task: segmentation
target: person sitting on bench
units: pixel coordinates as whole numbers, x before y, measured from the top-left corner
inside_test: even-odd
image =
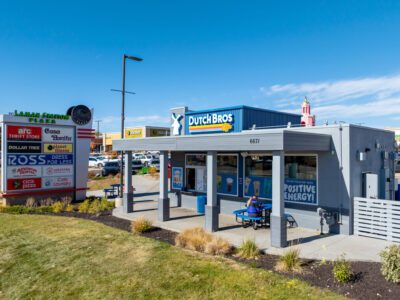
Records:
[[[252,196],[247,202],[247,213],[249,217],[259,217],[261,214],[261,208],[256,196]]]

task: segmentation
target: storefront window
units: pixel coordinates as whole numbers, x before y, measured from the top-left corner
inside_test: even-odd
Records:
[[[217,192],[221,194],[236,195],[238,194],[238,155],[218,155],[217,160]]]
[[[244,191],[244,196],[257,196],[261,198],[265,198],[270,199],[272,196],[272,156],[249,156],[245,158],[245,168]]]
[[[317,156],[285,156],[285,172],[284,195],[285,201],[313,204],[317,204]],[[250,196],[254,195],[261,198],[272,199],[272,156],[249,156],[245,158],[244,196]]]
[[[206,166],[206,155],[204,154],[187,154],[186,157],[186,166]]]
[[[285,178],[296,179],[309,179],[316,180],[316,156],[285,156]]]

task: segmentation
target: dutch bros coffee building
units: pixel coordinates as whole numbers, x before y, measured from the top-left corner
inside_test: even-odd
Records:
[[[243,208],[246,200],[253,195],[266,202],[272,203],[271,226],[271,245],[279,247],[286,246],[286,224],[285,213],[292,215],[299,227],[318,229],[320,225],[320,218],[317,209],[322,207],[330,218],[329,226],[325,224],[324,232],[347,234],[353,234],[353,197],[363,196],[364,174],[377,174],[379,189],[377,198],[386,199],[394,199],[394,134],[388,131],[349,124],[341,124],[314,126],[315,118],[310,115],[309,103],[306,99],[303,105],[303,116],[299,115],[244,106],[239,106],[198,111],[191,111],[186,107],[171,109],[171,136],[130,140],[126,139],[114,141],[113,149],[127,151],[126,160],[130,159],[131,151],[144,150],[160,150],[160,180],[159,219],[166,222],[169,218],[170,200],[177,197],[182,207],[195,208],[198,195],[206,195],[205,228],[211,231],[218,230],[218,214],[222,213],[231,214],[234,210]],[[124,211],[129,212],[133,211],[132,195],[125,192]],[[167,175],[167,164],[169,154],[171,166],[171,180]],[[129,175],[126,179],[130,182]]]
[[[5,205],[14,204],[25,204],[28,199],[34,199],[38,204],[47,199],[60,200],[68,199],[73,200],[81,200],[86,199],[88,162],[91,139],[95,136],[92,127],[92,111],[82,104],[71,108],[64,114],[56,114],[16,111],[7,115],[0,115],[1,145],[1,188],[0,199]]]

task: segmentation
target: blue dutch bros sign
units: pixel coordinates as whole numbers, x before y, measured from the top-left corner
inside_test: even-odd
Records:
[[[73,164],[73,154],[26,154],[28,155],[22,154],[8,154],[7,157],[7,166],[23,166],[27,165],[31,166],[50,165],[69,165]]]

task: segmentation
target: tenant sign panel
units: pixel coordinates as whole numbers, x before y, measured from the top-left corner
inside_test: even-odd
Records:
[[[62,142],[69,143],[73,142],[74,133],[73,128],[69,127],[60,127],[48,126],[44,126],[43,129],[43,142]]]
[[[7,140],[10,141],[41,141],[42,137],[42,129],[41,127],[31,126],[26,126],[8,125],[7,128]]]

